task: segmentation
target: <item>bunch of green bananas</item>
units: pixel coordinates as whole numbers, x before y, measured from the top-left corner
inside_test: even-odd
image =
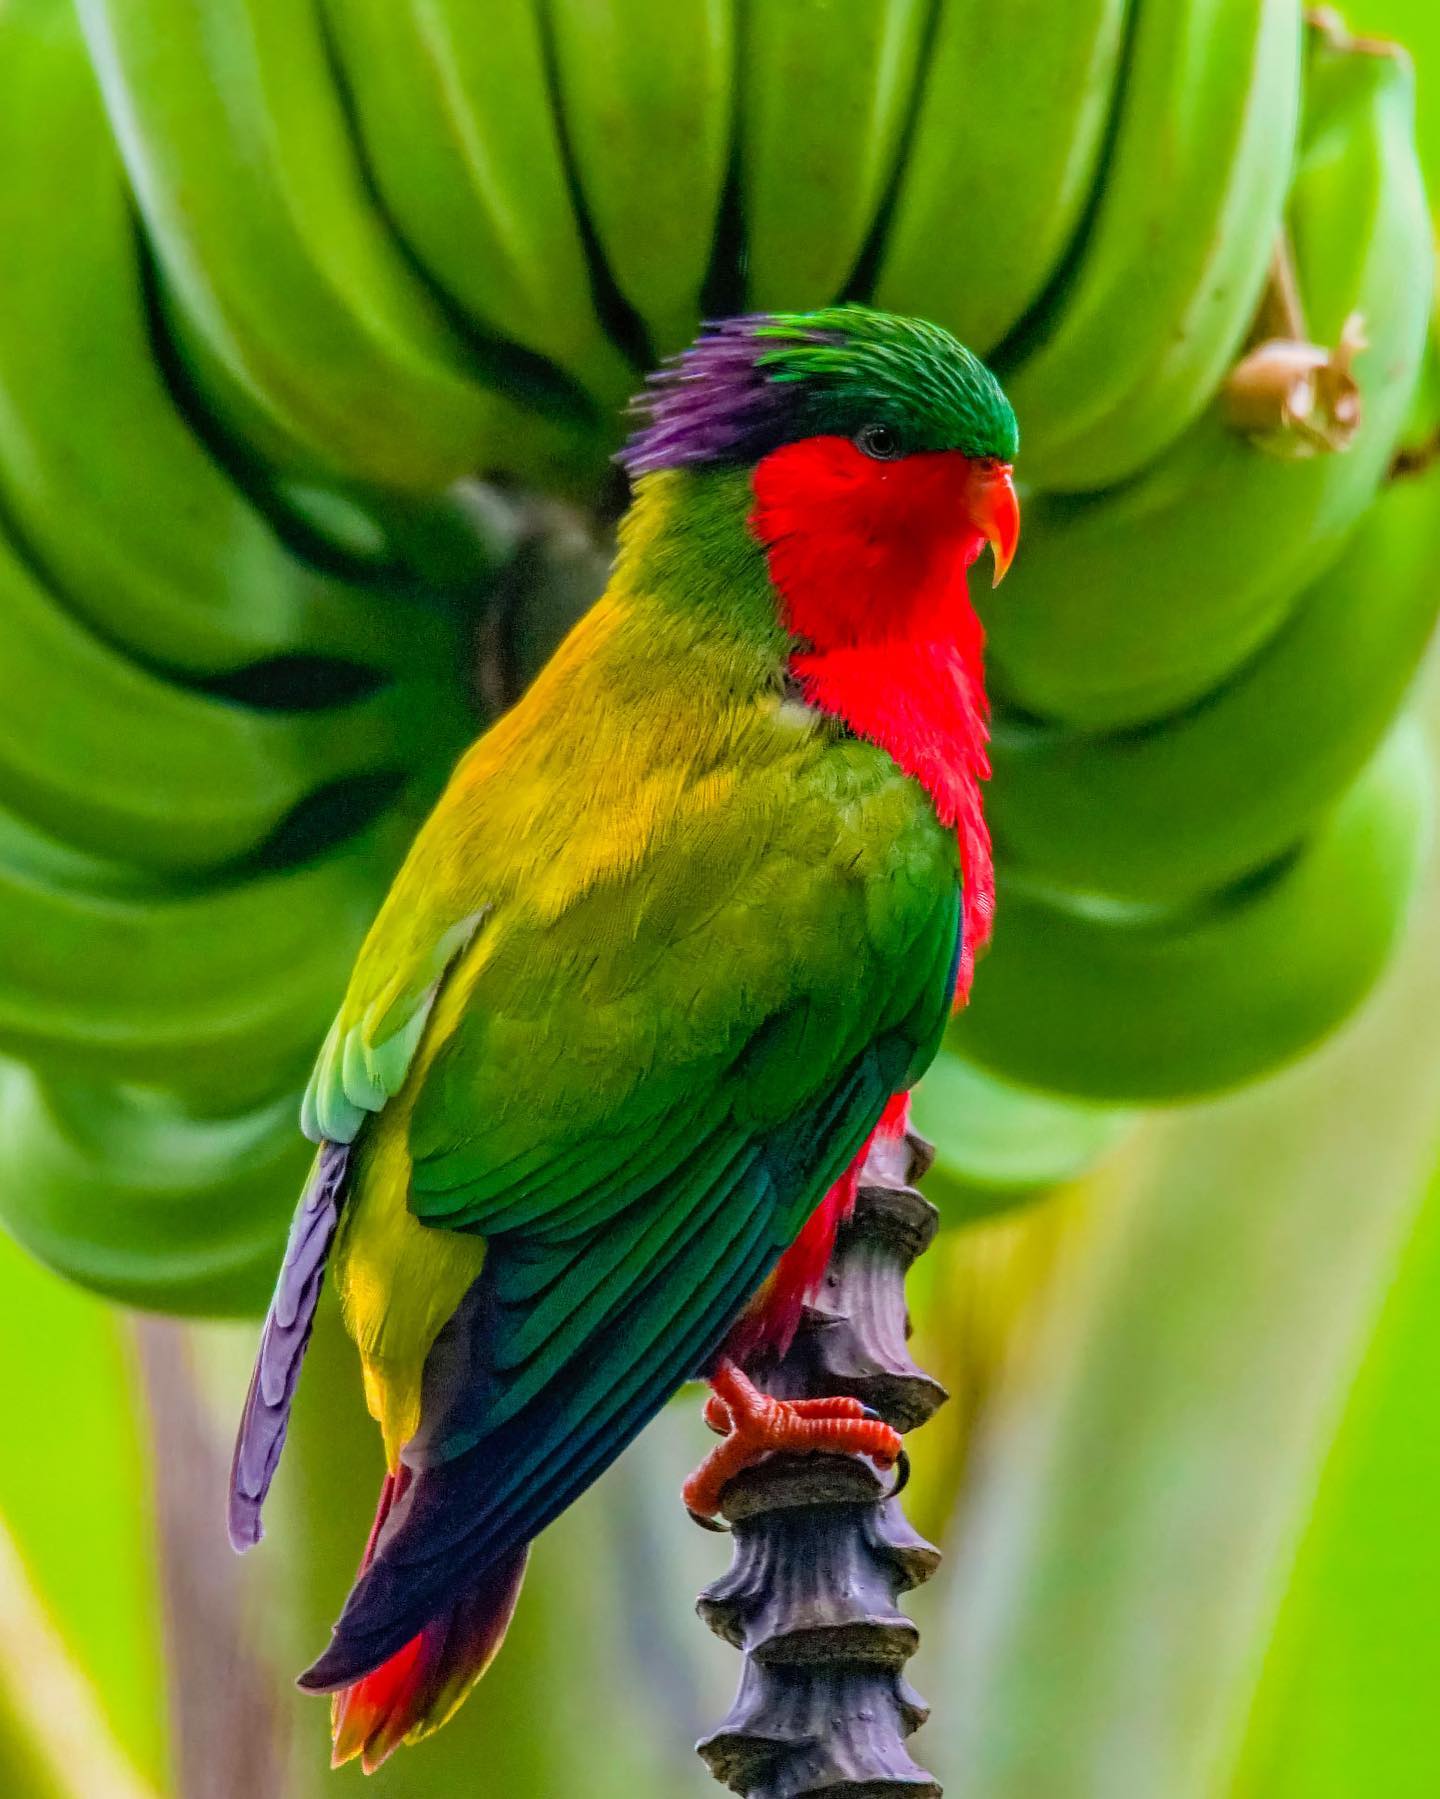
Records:
[[[857,297],[947,323],[1001,370],[1023,421],[1025,550],[988,616],[998,701],[991,806],[1003,889],[995,947],[918,1112],[941,1146],[940,1193],[970,1215],[1073,1172],[1127,1126],[1123,1108],[1247,1080],[1332,1029],[1373,982],[1403,922],[1430,803],[1413,728],[1393,722],[1436,611],[1440,476],[1386,480],[1400,442],[1434,425],[1414,410],[1430,307],[1432,253],[1403,56],[1303,21],[1296,0],[785,0],[496,0],[483,15],[461,0],[8,0],[0,10],[0,590],[0,949],[0,1216],[30,1247],[80,1280],[138,1303],[221,1311],[259,1298],[300,1166],[292,1100],[368,917],[422,807],[477,717],[469,694],[476,602],[492,588],[505,532],[465,482],[478,475],[607,508],[622,402],[646,366],[689,340],[702,313]],[[1293,410],[1238,430],[1230,371],[1273,326],[1277,268],[1293,272],[1298,392],[1351,406],[1329,435]],[[604,572],[585,546],[512,565],[509,672],[527,673]]]
[[[994,955],[954,1043],[996,1071],[1046,1088],[1121,1101],[1177,1099],[1240,1082],[1297,1053],[1352,1009],[1388,959],[1416,881],[1429,806],[1426,762],[1408,725],[1391,729],[1440,605],[1440,474],[1431,468],[1387,479],[1420,379],[1431,303],[1432,242],[1414,149],[1411,70],[1402,55],[1318,30],[1307,50],[1301,142],[1286,215],[1299,291],[1315,336],[1336,343],[1348,317],[1363,317],[1368,346],[1359,362],[1362,419],[1345,454],[1278,455],[1228,428],[1222,395],[1144,472],[1108,493],[1039,496],[1030,508],[1030,556],[991,618],[994,655],[1009,703],[997,725],[992,817],[1008,873]]]
[[[261,1298],[296,1172],[294,1093],[355,949],[425,800],[472,729],[463,606],[405,570],[423,538],[439,564],[489,556],[462,508],[444,494],[410,506],[407,546],[376,544],[365,579],[307,558],[223,466],[194,426],[157,338],[148,259],[93,72],[71,10],[48,0],[8,0],[0,19],[0,367],[0,1053],[19,1059],[3,1069],[4,1219],[21,1238],[75,1277],[136,1301],[213,1310]]]

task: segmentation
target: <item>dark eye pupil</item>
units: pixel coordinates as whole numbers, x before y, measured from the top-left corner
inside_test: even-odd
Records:
[[[861,429],[856,440],[859,448],[866,454],[877,459],[890,459],[900,455],[900,444],[898,435],[891,427],[881,424],[870,424]]]

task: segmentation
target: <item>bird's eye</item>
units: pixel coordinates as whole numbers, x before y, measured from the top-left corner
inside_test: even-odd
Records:
[[[879,460],[893,460],[903,455],[903,447],[899,433],[891,426],[880,423],[873,423],[865,426],[858,432],[854,440],[858,448],[869,457]]]

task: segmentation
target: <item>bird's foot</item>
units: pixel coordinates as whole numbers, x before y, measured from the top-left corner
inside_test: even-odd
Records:
[[[705,1406],[705,1421],[725,1439],[687,1479],[681,1491],[685,1505],[697,1522],[706,1523],[719,1512],[724,1488],[736,1475],[772,1452],[861,1454],[887,1469],[904,1461],[901,1436],[865,1403],[851,1396],[782,1400],[762,1393],[732,1361],[722,1361],[711,1380],[712,1392]]]

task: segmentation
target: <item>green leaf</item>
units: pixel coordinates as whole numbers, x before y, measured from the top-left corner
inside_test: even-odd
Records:
[[[8,1238],[0,1237],[0,1363],[7,1373],[9,1447],[0,1460],[0,1689],[5,1707],[30,1729],[76,1799],[129,1799],[163,1777],[167,1756],[165,1677],[146,1435],[124,1317],[36,1264]],[[29,1796],[31,1788],[5,1785],[0,1751],[0,1789]]]
[[[1440,1787],[1440,1742],[1434,1723],[1440,1620],[1440,1434],[1435,1425],[1440,1384],[1440,1186],[1436,1182],[1415,1225],[1334,1442],[1275,1628],[1233,1791],[1235,1799],[1344,1799],[1366,1791],[1390,1799],[1429,1799]]]

